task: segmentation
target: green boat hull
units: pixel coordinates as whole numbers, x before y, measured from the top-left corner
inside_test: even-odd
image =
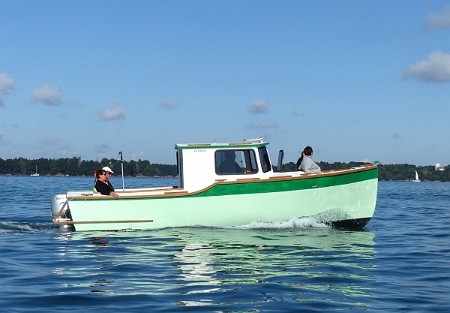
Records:
[[[67,203],[67,208],[70,213],[70,221],[55,223],[73,226],[77,231],[100,230],[139,230],[172,227],[202,226],[213,227],[229,227],[246,225],[255,222],[271,222],[282,223],[294,218],[312,217],[317,221],[340,227],[364,227],[373,215],[376,204],[378,180],[378,168],[374,166],[359,170],[351,170],[315,176],[291,177],[280,176],[265,180],[246,180],[231,182],[219,182],[201,191],[193,193],[166,193],[162,195],[130,196],[122,195],[117,199],[87,196],[70,197]]]

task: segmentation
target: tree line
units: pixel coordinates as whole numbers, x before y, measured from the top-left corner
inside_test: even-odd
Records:
[[[77,156],[72,158],[49,159],[45,158],[36,159],[16,158],[4,160],[0,158],[0,175],[31,175],[37,171],[40,175],[45,176],[49,175],[52,176],[91,176],[97,170],[105,166],[110,167],[117,175],[121,173],[121,161],[116,159],[107,159],[105,158],[100,161],[82,160]],[[123,170],[124,176],[177,176],[177,171],[176,165],[152,164],[146,160],[140,160],[136,161],[132,160],[130,161],[123,161]]]
[[[35,159],[18,158],[6,159],[0,159],[0,175],[32,175],[37,170],[40,175],[48,176],[91,176],[96,170],[100,169],[104,166],[109,166],[117,175],[121,173],[121,161],[116,159],[102,159],[101,161],[83,160],[79,157],[68,158],[50,159],[45,158]],[[450,165],[437,170],[432,166],[417,166],[409,164],[379,164],[379,180],[388,181],[409,181],[413,179],[417,170],[421,181],[450,181]],[[153,164],[146,160],[137,160],[123,161],[123,170],[124,176],[148,176],[152,177],[167,176],[175,177],[177,174],[177,166],[165,164]],[[323,162],[317,162],[322,170],[333,170],[354,167],[363,164],[362,162],[351,162],[347,163],[337,162],[333,163]],[[296,171],[295,163],[290,162],[283,165],[281,171]]]

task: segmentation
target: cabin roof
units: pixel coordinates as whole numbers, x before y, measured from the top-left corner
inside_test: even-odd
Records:
[[[254,140],[246,140],[241,142],[219,143],[197,143],[181,144],[177,144],[175,145],[175,149],[209,149],[232,148],[239,148],[258,147],[265,146],[269,144],[269,142],[265,142],[261,137],[260,139]]]

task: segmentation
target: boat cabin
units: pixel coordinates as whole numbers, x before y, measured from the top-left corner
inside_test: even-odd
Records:
[[[174,147],[177,151],[177,160],[178,172],[180,179],[180,187],[190,192],[202,189],[212,184],[217,181],[225,180],[230,181],[240,179],[269,177],[273,172],[267,147],[268,143],[261,138],[235,143],[188,144],[178,144]]]

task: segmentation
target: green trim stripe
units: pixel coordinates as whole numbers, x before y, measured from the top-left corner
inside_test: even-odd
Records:
[[[217,196],[243,194],[253,194],[275,192],[281,192],[298,190],[317,189],[328,187],[353,183],[378,178],[378,168],[374,168],[374,169],[363,171],[338,175],[333,176],[317,177],[302,179],[294,179],[274,181],[247,182],[243,183],[219,184],[199,194],[192,195],[192,197],[198,197]]]

